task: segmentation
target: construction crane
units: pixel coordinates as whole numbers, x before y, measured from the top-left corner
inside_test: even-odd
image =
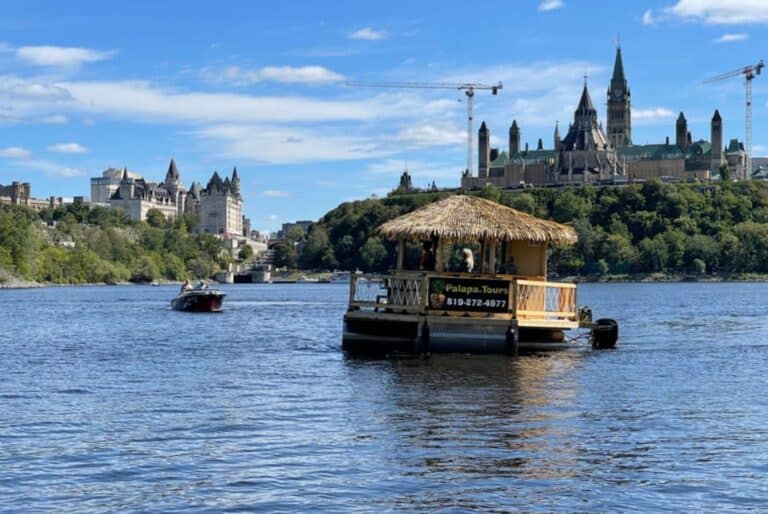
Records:
[[[746,153],[744,179],[750,179],[752,171],[752,81],[761,71],[764,66],[762,58],[757,64],[744,66],[735,70],[713,77],[705,81],[705,83],[710,83],[735,77],[740,75],[744,75],[745,85],[745,106],[746,110],[745,119],[745,149]]]
[[[413,83],[383,82],[372,82],[350,81],[345,85],[359,87],[380,87],[399,88],[422,89],[446,89],[463,91],[467,98],[467,172],[470,176],[474,176],[473,167],[473,101],[476,90],[490,90],[494,96],[503,88],[501,81],[494,85],[488,85],[476,83],[421,83],[417,82]]]

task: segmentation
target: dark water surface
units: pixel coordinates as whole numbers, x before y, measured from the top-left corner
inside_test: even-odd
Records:
[[[579,286],[579,304],[589,304],[597,316],[615,317],[620,323],[620,349],[596,352],[583,345],[572,351],[525,357],[434,356],[428,360],[355,360],[340,351],[341,320],[347,297],[346,286],[325,284],[230,285],[222,314],[184,314],[165,308],[176,287],[98,287],[0,291],[0,512],[155,512],[302,511],[359,512],[481,511],[767,511],[768,499],[768,284],[589,284]]]

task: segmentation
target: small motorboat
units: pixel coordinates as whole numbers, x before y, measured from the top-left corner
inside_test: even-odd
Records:
[[[211,288],[207,287],[187,289],[171,300],[171,307],[175,310],[193,312],[217,312],[221,310],[224,297],[227,295],[218,289]]]

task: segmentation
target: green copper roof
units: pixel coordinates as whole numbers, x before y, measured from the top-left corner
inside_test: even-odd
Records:
[[[676,145],[658,144],[620,146],[616,149],[619,160],[635,161],[640,160],[658,160],[679,159],[683,158],[683,153]]]
[[[688,148],[686,154],[686,159],[688,159],[710,155],[711,155],[711,144],[707,141],[703,140],[699,140],[691,144]]]
[[[626,86],[626,80],[624,72],[623,63],[621,53],[621,48],[617,47],[612,79],[611,80],[611,88],[622,88]]]
[[[507,152],[504,151],[500,152],[496,159],[490,163],[490,167],[495,168],[506,166],[508,164],[529,165],[543,163],[548,163],[552,159],[556,159],[558,154],[555,150],[530,150],[527,152],[520,152],[510,157]]]
[[[742,151],[744,150],[743,145],[737,140],[739,139],[731,139],[728,146],[727,151],[728,153]]]

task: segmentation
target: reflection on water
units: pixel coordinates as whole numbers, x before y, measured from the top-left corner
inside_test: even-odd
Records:
[[[229,285],[223,312],[218,316],[192,315],[167,309],[176,287],[59,288],[0,292],[0,370],[0,511],[363,511],[558,511],[681,510],[726,511],[765,510],[768,443],[765,364],[768,350],[768,320],[761,314],[768,287],[762,284],[612,284],[579,286],[580,304],[588,304],[597,315],[620,320],[620,349],[596,353],[585,346],[567,352],[519,357],[440,355],[428,359],[368,360],[347,357],[340,351],[341,321],[347,297],[347,288],[321,284]]]

